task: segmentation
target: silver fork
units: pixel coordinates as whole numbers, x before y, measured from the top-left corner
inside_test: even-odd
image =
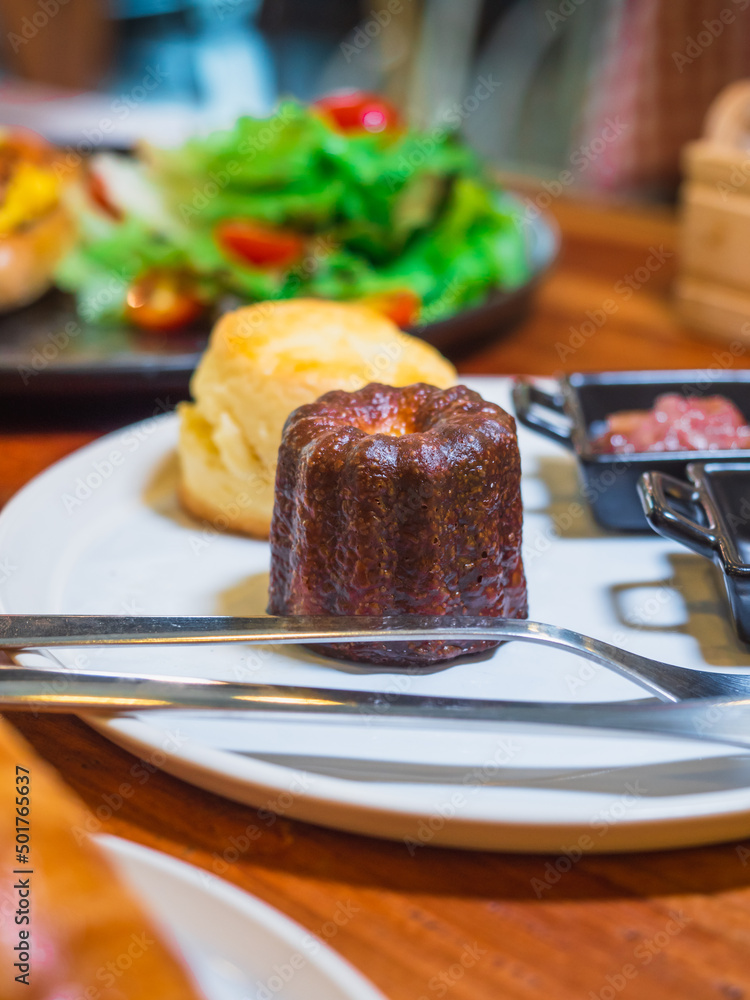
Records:
[[[623,649],[563,627],[524,620],[463,616],[391,616],[387,617],[305,616],[240,618],[236,617],[161,617],[0,615],[0,649],[15,650],[26,648],[137,645],[167,645],[213,643],[311,644],[341,642],[456,640],[517,640],[551,645],[600,664],[633,681],[664,701],[709,698],[750,699],[750,671],[739,669],[735,674],[671,665]],[[388,667],[382,672],[419,674],[427,671],[414,666]]]

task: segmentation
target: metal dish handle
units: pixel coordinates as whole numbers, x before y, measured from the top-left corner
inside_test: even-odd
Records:
[[[520,379],[515,382],[512,392],[513,403],[518,420],[524,425],[569,448],[573,449],[570,421],[566,414],[560,397],[546,392],[529,380]],[[558,420],[551,420],[544,411],[550,411],[558,416]],[[563,424],[559,417],[564,417],[567,428]]]
[[[681,543],[703,556],[712,558],[717,548],[716,527],[712,513],[704,502],[699,491],[694,485],[675,478],[663,472],[650,471],[642,474],[638,482],[638,489],[646,518],[653,529],[663,536]],[[695,511],[696,519],[690,518],[672,504],[672,499],[678,500],[689,510]],[[708,523],[707,527],[696,520],[702,515]]]

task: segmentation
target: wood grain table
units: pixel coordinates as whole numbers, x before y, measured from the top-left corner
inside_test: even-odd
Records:
[[[149,845],[216,873],[262,898],[324,938],[394,1000],[497,1000],[511,998],[555,1000],[612,1000],[619,996],[664,1000],[750,999],[750,842],[669,852],[614,856],[586,855],[561,874],[555,857],[462,852],[424,846],[412,857],[404,845],[346,834],[279,817],[274,823],[262,822],[255,811],[194,788],[157,771],[114,811],[112,793],[128,779],[135,760],[71,716],[31,717],[15,714],[8,716],[42,756],[54,764],[91,810],[91,827]],[[693,339],[674,317],[668,296],[676,262],[674,219],[669,212],[617,209],[559,201],[553,208],[565,237],[560,261],[539,292],[535,312],[517,331],[462,361],[462,372],[550,374],[564,369],[715,367],[721,344]],[[3,434],[0,438],[0,504],[42,468],[96,436],[89,431]],[[259,824],[263,834],[250,842],[245,830]],[[750,352],[737,358],[737,366],[750,367]]]

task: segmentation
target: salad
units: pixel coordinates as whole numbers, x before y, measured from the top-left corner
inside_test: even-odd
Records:
[[[173,151],[142,145],[134,158],[101,153],[91,158],[85,184],[77,189],[74,207],[81,238],[56,271],[57,285],[76,294],[81,317],[95,324],[120,324],[125,320],[142,329],[164,331],[187,327],[242,303],[299,296],[364,301],[406,326],[439,320],[482,301],[492,290],[516,287],[529,277],[525,240],[517,203],[491,185],[475,155],[456,133],[443,129],[423,133],[406,127],[392,107],[380,98],[360,93],[329,96],[308,107],[288,100],[268,119],[241,117],[231,129],[192,139]]]

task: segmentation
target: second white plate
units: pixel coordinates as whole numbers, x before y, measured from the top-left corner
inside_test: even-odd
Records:
[[[206,871],[137,844],[111,836],[101,836],[96,840],[129,886],[182,955],[183,963],[189,968],[207,1000],[246,1000],[250,997],[277,997],[281,1000],[385,1000],[366,979],[318,938],[267,904]]]

